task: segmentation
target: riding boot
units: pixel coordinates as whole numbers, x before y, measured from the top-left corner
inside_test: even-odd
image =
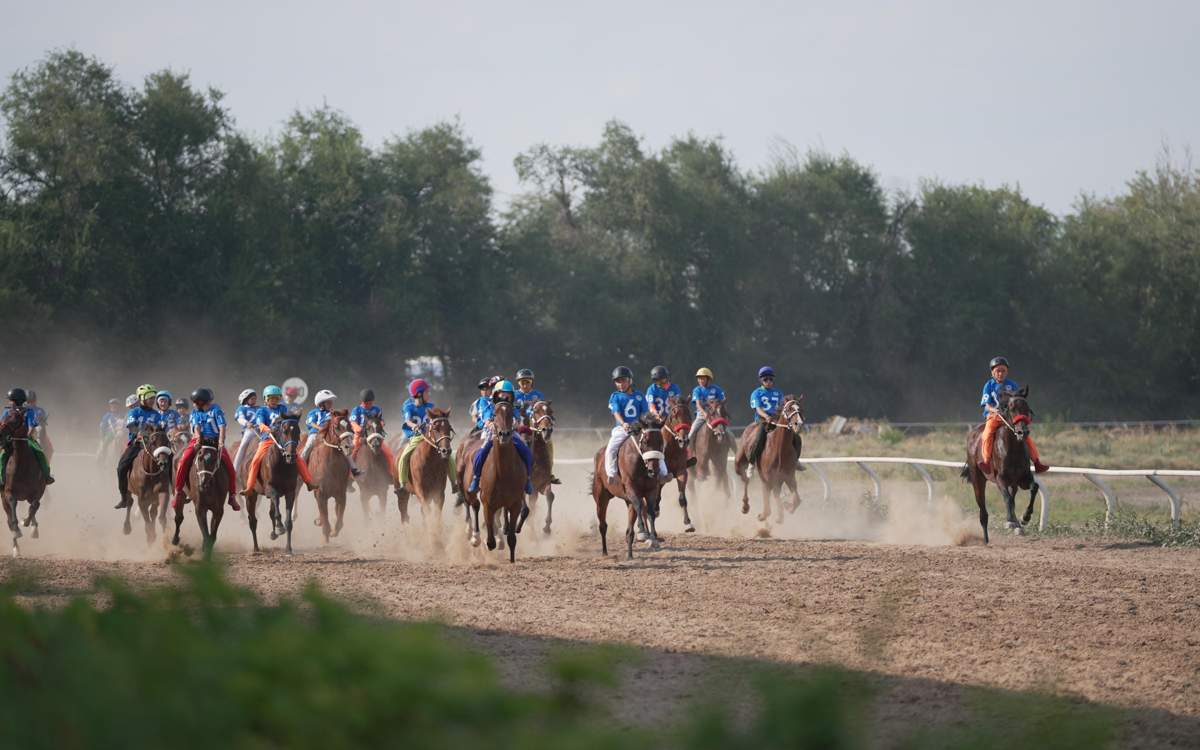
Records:
[[[173,509],[179,509],[186,503],[186,493],[182,490],[177,490],[171,504]]]
[[[551,475],[549,483],[552,485],[561,485],[562,481],[557,476]]]
[[[228,495],[228,503],[234,511],[241,511],[241,507],[237,500],[237,493],[231,490]]]
[[[119,503],[113,507],[115,509],[124,509],[132,506],[133,502],[132,496],[127,492],[123,492],[121,495],[121,499]]]
[[[467,492],[473,494],[479,491],[480,478],[477,472],[475,475],[474,473],[467,489]]]

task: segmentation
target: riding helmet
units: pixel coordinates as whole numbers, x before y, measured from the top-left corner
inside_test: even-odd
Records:
[[[277,385],[269,385],[263,388],[263,395],[264,399],[268,398],[272,396],[283,397],[283,390]]]
[[[411,397],[415,397],[420,393],[422,393],[430,389],[429,383],[425,380],[421,378],[417,378],[411,382],[408,389]]]
[[[371,402],[375,401],[375,395],[372,389],[366,388],[368,389],[363,389],[360,393],[360,402]]]
[[[657,365],[652,368],[650,375],[650,380],[655,381],[669,378],[670,376],[669,370],[665,366]]]
[[[121,402],[120,400],[116,398],[111,398],[113,399],[109,399],[108,404],[111,406],[118,406],[122,403]]]
[[[758,377],[760,380],[765,377],[775,377],[775,372],[772,367],[768,366],[764,366],[759,369],[758,373]]]
[[[137,387],[135,393],[139,400],[144,400],[153,398],[157,393],[157,388],[151,384],[144,384]]]
[[[528,368],[523,368],[517,371],[515,378],[518,382],[522,380],[534,380],[534,372]]]
[[[492,385],[490,377],[485,377],[478,382],[477,389],[482,390],[489,389]]]
[[[164,390],[158,392],[156,396],[156,401],[160,400],[164,398],[168,400],[169,403],[172,399],[172,394],[168,391]]]
[[[710,380],[715,378],[714,374],[708,367],[702,367],[695,373],[695,377],[708,377]]]
[[[213,393],[209,388],[202,387],[193,391],[191,395],[191,401],[194,403],[211,403],[214,399]]]
[[[612,373],[612,379],[616,380],[620,378],[626,378],[633,379],[633,374],[629,367],[623,366],[617,366]]]
[[[133,407],[137,406],[139,400],[135,394],[131,394],[126,397],[125,404],[126,408],[132,409]]]
[[[507,380],[502,380],[493,387],[493,395],[503,392],[511,394],[515,392],[515,388],[512,382]]]
[[[239,403],[244,405],[246,400],[252,396],[256,396],[257,394],[255,390],[249,388],[244,390],[239,394],[238,401]]]
[[[182,398],[176,399],[174,404],[176,408],[188,408],[188,401]]]
[[[996,356],[990,361],[989,366],[989,371],[994,368],[1002,365],[1006,367],[1010,367],[1009,363],[1006,357],[1002,356]]]
[[[323,389],[318,391],[314,398],[314,404],[318,407],[337,398],[333,392],[327,389]]]
[[[23,388],[15,387],[10,390],[7,395],[7,399],[19,406],[27,402],[27,393]]]

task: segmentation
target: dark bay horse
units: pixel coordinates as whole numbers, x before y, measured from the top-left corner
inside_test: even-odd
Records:
[[[703,405],[704,425],[698,430],[692,445],[693,453],[697,460],[694,468],[697,481],[705,481],[711,475],[722,488],[726,498],[731,497],[732,493],[727,460],[729,453],[734,450],[729,419],[723,404],[713,401]]]
[[[24,526],[33,528],[31,535],[35,539],[39,537],[36,515],[46,488],[45,477],[29,443],[29,434],[25,407],[17,406],[10,408],[8,416],[0,426],[0,443],[3,443],[8,453],[8,459],[3,480],[2,499],[9,529],[12,534],[12,557],[20,556],[19,540],[22,535],[18,521],[18,502],[23,501],[29,502],[29,511],[23,522]]]
[[[349,460],[354,437],[349,424],[347,410],[335,410],[318,433],[308,435],[308,439],[318,441],[311,452],[308,464],[314,483],[319,486],[314,490],[319,516],[313,524],[321,527],[325,542],[338,535],[343,527],[347,492],[351,476]],[[328,504],[330,498],[335,502],[336,525],[330,528]]]
[[[265,440],[269,441],[270,445],[259,469],[255,485],[246,496],[246,509],[255,552],[260,551],[257,535],[257,503],[260,494],[266,494],[270,498],[269,515],[272,525],[270,538],[274,540],[286,534],[286,553],[292,554],[293,513],[300,482],[296,460],[300,437],[299,415],[290,414],[279,419]],[[241,478],[244,485],[250,461],[246,461]],[[285,499],[285,507],[281,513],[280,497]]]
[[[361,473],[355,480],[365,519],[370,519],[370,498],[378,497],[381,514],[385,514],[390,489],[396,486],[394,475],[395,467],[390,464],[384,450],[385,434],[379,416],[368,416],[362,425],[361,436],[362,446],[355,455],[356,463]]]
[[[992,482],[998,487],[1005,502],[1007,517],[1006,527],[1018,534],[1023,534],[1023,525],[1030,522],[1038,489],[1031,467],[1031,461],[1026,441],[1029,435],[1033,414],[1027,400],[1028,390],[1027,386],[1014,393],[1002,391],[999,397],[999,407],[1004,424],[996,433],[990,472],[985,474],[978,466],[981,460],[983,424],[977,425],[968,433],[967,454],[967,466],[962,475],[972,484],[979,511],[979,517],[984,536],[985,544],[989,542],[988,519],[985,496],[987,483]],[[1029,503],[1020,522],[1014,514],[1017,489],[1030,490]]]
[[[532,485],[534,492],[527,499],[527,506],[532,510],[540,494],[546,496],[547,509],[543,533],[551,534],[552,512],[555,495],[553,488],[553,456],[551,448],[551,441],[555,423],[555,419],[550,400],[539,400],[530,407],[528,422],[530,441],[530,447],[533,457]]]
[[[219,526],[223,517],[225,502],[229,492],[229,479],[221,459],[222,449],[215,438],[201,438],[185,487],[186,493],[184,501],[175,508],[175,530],[172,543],[176,545],[180,544],[180,529],[184,514],[183,504],[191,502],[202,534],[204,559],[211,559]]]
[[[409,481],[398,493],[398,505],[403,521],[408,520],[408,499],[415,495],[418,501],[422,517],[440,541],[440,523],[443,511],[452,449],[453,428],[450,422],[450,410],[431,408],[419,434],[422,440],[409,457]]]
[[[515,561],[516,539],[528,514],[525,498],[526,467],[513,442],[514,408],[513,403],[502,401],[495,404],[492,435],[493,445],[481,470],[479,491],[476,499],[468,499],[473,515],[473,540],[479,536],[479,516],[482,511],[487,532],[487,549],[494,550],[497,546],[497,516],[503,513],[503,533],[509,549],[510,563]]]
[[[130,494],[135,497],[144,524],[147,543],[153,543],[156,537],[155,522],[160,522],[164,535],[166,531],[168,503],[172,493],[174,454],[167,431],[160,426],[142,426],[134,440],[141,444],[141,452],[131,468],[128,487]],[[123,531],[127,536],[132,530],[130,516],[133,505],[126,507]]]
[[[764,487],[763,509],[757,520],[766,521],[771,517],[771,497],[778,496],[783,486],[787,486],[795,498],[789,510],[793,513],[800,503],[795,477],[802,446],[801,429],[804,423],[802,404],[805,396],[787,395],[776,419],[768,422],[761,422],[746,430],[742,437],[735,463],[735,469],[743,482],[742,513],[749,513],[748,478],[746,470],[751,463]],[[756,430],[767,430],[765,444],[757,457],[749,456],[756,439]],[[783,518],[783,502],[776,503],[776,523],[781,523]]]
[[[689,468],[696,463],[694,458],[690,459],[688,454],[690,429],[692,422],[692,415],[686,400],[671,395],[666,402],[667,417],[661,428],[664,441],[664,453],[668,472],[675,478],[679,492],[678,501],[682,511],[685,532],[696,532],[688,513],[688,502],[686,494]]]
[[[647,544],[652,548],[657,548],[658,544],[654,520],[657,515],[661,489],[660,476],[660,465],[664,460],[664,442],[660,421],[646,414],[641,420],[631,426],[630,436],[621,447],[618,456],[618,477],[614,480],[608,480],[605,464],[606,447],[602,447],[595,456],[592,492],[602,544],[602,554],[607,555],[607,528],[606,515],[609,502],[614,497],[622,498],[627,503],[628,523],[626,532],[627,559],[631,559],[636,526],[640,525],[648,530],[649,537]]]

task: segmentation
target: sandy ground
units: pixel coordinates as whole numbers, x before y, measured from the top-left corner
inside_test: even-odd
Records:
[[[1200,738],[1200,599],[1196,584],[1200,550],[1173,550],[1073,539],[1029,539],[993,529],[993,544],[982,546],[976,522],[943,498],[930,511],[921,498],[900,491],[883,519],[852,496],[825,505],[809,500],[762,538],[759,522],[707,491],[693,492],[692,511],[700,534],[682,534],[675,494],[668,486],[663,507],[664,548],[654,552],[637,547],[634,561],[623,561],[624,509],[609,508],[610,557],[601,557],[582,467],[565,469],[551,536],[541,532],[544,507],[538,507],[518,542],[517,563],[466,545],[463,525],[448,507],[440,520],[402,525],[393,509],[366,522],[357,500],[350,500],[345,533],[329,547],[321,546],[310,496],[302,501],[294,557],[283,555],[279,542],[264,542],[265,553],[253,555],[244,519],[228,515],[218,546],[233,579],[270,597],[293,594],[307,580],[388,616],[403,619],[438,619],[463,630],[473,643],[497,656],[502,669],[515,680],[536,683],[543,655],[562,642],[623,642],[645,649],[642,662],[625,677],[656,691],[667,713],[729,686],[725,674],[744,680],[750,660],[792,665],[832,662],[876,675],[884,691],[875,711],[881,727],[905,726],[915,721],[955,721],[967,686],[1046,691],[1131,709],[1124,745],[1195,746]],[[42,576],[46,601],[88,589],[95,575],[113,573],[146,584],[170,579],[172,569],[161,541],[147,545],[137,522],[132,536],[123,536],[111,493],[94,490],[108,475],[81,467],[58,484],[43,513],[40,540],[22,539],[25,562]],[[184,540],[194,545],[199,535],[189,509]]]

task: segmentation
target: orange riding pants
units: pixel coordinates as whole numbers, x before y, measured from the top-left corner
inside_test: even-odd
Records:
[[[246,492],[251,491],[255,485],[261,464],[273,444],[270,439],[264,438],[260,442],[251,461],[246,480]],[[312,484],[312,478],[306,463],[298,450],[295,455],[295,459],[300,477],[307,484]]]
[[[983,462],[990,465],[993,452],[995,433],[1004,423],[999,414],[989,414],[981,438],[981,453]],[[1031,461],[1037,464],[1041,463],[1039,452],[1032,438],[1028,436],[1025,440]]]
[[[393,480],[396,481],[396,462],[393,454],[387,443],[381,441],[380,446],[389,468],[389,472]],[[352,455],[356,462],[363,438],[360,431],[356,431],[353,444]]]

